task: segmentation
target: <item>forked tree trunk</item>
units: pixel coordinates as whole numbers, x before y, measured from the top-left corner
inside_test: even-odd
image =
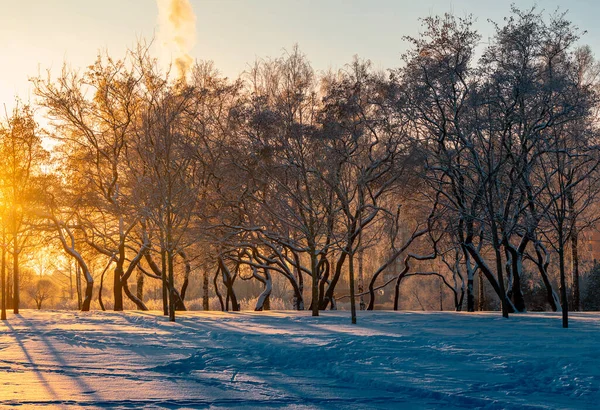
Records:
[[[122,282],[122,288],[127,297],[132,301],[133,301],[137,308],[142,311],[148,311],[148,309],[141,299],[137,297],[130,291],[127,280],[126,280]]]
[[[322,254],[319,261],[318,266],[319,278],[320,276],[319,283],[319,306],[324,309],[323,305],[323,301],[325,296],[325,286],[329,283],[330,266],[329,262],[326,256]]]
[[[220,269],[221,271],[223,284],[226,286],[226,294],[225,309],[228,310],[229,302],[231,300],[232,311],[239,311],[240,307],[233,287],[234,283],[234,278],[233,278],[229,269],[226,265],[222,258],[219,258]]]
[[[544,248],[538,243],[536,243],[535,248],[537,259],[536,265],[538,266],[538,270],[544,284],[546,291],[547,300],[553,312],[561,311],[560,300],[553,287],[550,281],[548,276],[547,269],[550,263],[550,256]]]
[[[265,276],[264,280],[260,279],[264,284],[264,290],[259,296],[256,303],[255,311],[270,310],[270,305],[269,298],[272,291],[272,281],[271,276],[268,269],[265,269]]]
[[[525,312],[526,310],[525,302],[521,288],[521,283],[520,281],[523,269],[523,254],[528,242],[527,238],[523,238],[518,248],[516,248],[510,244],[507,240],[504,242],[507,255],[507,263],[511,278],[509,291],[514,304],[514,306],[517,312]]]
[[[333,295],[338,282],[342,275],[343,270],[343,266],[345,262],[348,255],[347,249],[343,249],[340,253],[339,257],[335,264],[335,270],[324,297],[323,302],[320,306],[321,311],[322,310],[326,309],[329,304],[332,303]]]
[[[220,265],[217,269],[213,278],[213,283],[215,291],[215,295],[216,295],[219,301],[221,307],[221,311],[226,311],[226,307],[224,303],[223,299],[218,287],[218,278],[221,272],[220,273],[221,270]]]
[[[373,310],[375,302],[375,285],[376,281],[381,273],[388,269],[396,260],[396,259],[406,251],[416,239],[428,232],[429,231],[425,229],[413,233],[399,249],[395,250],[390,258],[387,259],[377,270],[373,275],[369,283],[368,289],[370,298],[367,310]]]
[[[502,262],[501,255],[499,255],[499,250],[495,252],[496,260],[496,268],[499,273],[499,277],[497,281],[491,269],[487,264],[479,252],[472,243],[467,243],[466,246],[469,252],[478,266],[480,273],[480,284],[483,283],[481,274],[485,277],[502,303],[507,307],[506,312],[501,312],[505,318],[509,311],[510,313],[515,311],[513,303],[506,295],[506,294],[503,282],[502,267]],[[500,284],[500,279],[502,279],[502,284]],[[480,299],[480,305],[481,303],[482,299]]]
[[[75,240],[73,235],[65,225],[60,222],[53,216],[49,217],[54,223],[57,229],[61,243],[65,252],[70,256],[74,258],[78,267],[82,270],[79,271],[82,272],[86,282],[85,297],[80,307],[82,311],[89,311],[93,293],[93,286],[94,280],[88,268],[88,267],[80,253],[75,248]],[[71,243],[69,247],[69,245],[64,235],[65,231],[68,235]],[[99,297],[101,302],[100,295]]]
[[[410,267],[409,263],[409,257],[407,256],[404,260],[404,264],[405,266],[401,273],[397,276],[394,288],[394,296],[393,309],[394,311],[398,311],[399,307],[399,301],[400,285],[402,281],[406,275],[409,271]]]

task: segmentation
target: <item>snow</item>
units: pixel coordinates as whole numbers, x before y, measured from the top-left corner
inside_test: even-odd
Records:
[[[109,407],[134,408],[287,408],[291,409],[462,408],[516,409],[595,408],[600,400],[600,313],[571,314],[570,329],[562,329],[559,315],[546,313],[514,315],[507,320],[494,313],[359,312],[358,325],[351,325],[347,312],[323,312],[322,316],[313,319],[308,312],[187,312],[179,314],[177,323],[171,323],[157,312],[80,312],[23,310],[21,315],[9,315],[9,321],[0,323],[0,407],[11,405],[96,408]]]

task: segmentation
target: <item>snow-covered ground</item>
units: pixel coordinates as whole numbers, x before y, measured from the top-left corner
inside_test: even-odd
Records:
[[[600,314],[572,314],[570,329],[562,329],[559,317],[554,314],[514,315],[506,321],[496,313],[472,314],[458,313],[359,312],[359,325],[349,324],[348,312],[324,312],[321,317],[313,318],[306,312],[181,313],[177,323],[170,323],[157,312],[42,312],[26,310],[0,325],[0,407],[11,405],[43,405],[60,408],[71,406],[141,408],[333,408],[338,409],[409,408],[583,408],[594,409],[600,407]]]

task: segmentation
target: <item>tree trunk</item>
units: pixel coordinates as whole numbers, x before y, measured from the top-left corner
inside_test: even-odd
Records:
[[[76,264],[76,279],[77,283],[79,308],[83,311],[89,311],[93,292],[93,277],[80,253],[76,251],[74,237],[70,231],[54,217],[51,218],[58,229],[57,229],[61,243],[65,252],[75,260]],[[85,299],[81,302],[81,282],[80,277],[83,272],[86,283]],[[64,235],[63,228],[67,232],[71,242],[70,246],[68,245]],[[70,273],[71,271],[71,265],[69,265]],[[100,302],[101,302],[100,294],[99,296]]]
[[[272,281],[271,276],[267,269],[265,269],[265,277],[264,284],[265,288],[259,297],[258,296],[257,302],[255,307],[255,311],[270,310],[269,301],[268,303],[269,297],[272,291]]]
[[[75,264],[75,272],[77,296],[78,304],[78,309],[82,311],[82,299],[81,278],[81,274],[79,266],[76,261]]]
[[[12,276],[12,271],[8,269],[7,270],[7,309],[11,309],[13,308],[12,289],[12,285],[13,281]]]
[[[230,277],[228,284],[227,285],[227,292],[228,290],[227,296],[231,302],[232,310],[233,311],[235,312],[240,311],[240,304],[238,303],[237,296],[235,293],[233,286],[233,282]]]
[[[7,320],[6,307],[7,309],[6,302],[6,243],[4,229],[3,230],[2,245],[0,266],[1,288],[0,290],[1,294],[1,307],[0,320]]]
[[[175,302],[174,281],[173,258],[173,251],[171,248],[171,239],[169,234],[168,241],[167,260],[169,280],[169,321],[175,322]]]
[[[472,243],[467,243],[466,246],[469,252],[477,264],[480,271],[485,277],[490,284],[502,303],[506,308],[506,312],[502,312],[504,318],[509,311],[514,311],[512,302],[506,295],[502,271],[502,258],[499,249],[496,249],[495,253],[496,259],[496,269],[498,273],[498,279],[497,281],[491,269],[480,254],[478,250],[474,247]]]
[[[512,291],[513,300],[515,308],[519,312],[526,312],[525,302],[521,288],[520,276],[521,274],[520,269],[513,267],[513,282],[511,291]],[[517,258],[521,258],[522,256],[518,254]],[[516,263],[520,264],[522,262],[518,261]]]
[[[299,265],[299,261],[297,257],[294,258],[295,262],[292,274],[297,283],[297,287],[292,283],[292,285],[294,288],[293,305],[295,310],[300,311],[304,310],[304,305],[303,292],[304,288],[303,279],[302,273],[297,265]],[[290,278],[290,283],[292,280]]]
[[[176,301],[175,309],[179,311],[185,311],[186,309],[184,303],[187,289],[189,285],[189,277],[191,270],[191,266],[187,258],[186,254],[182,251],[178,252],[178,253],[182,258],[184,262],[185,269],[184,274],[184,278],[183,282],[179,296]]]
[[[564,236],[562,226],[558,226],[558,242],[559,244],[558,249],[559,261],[560,283],[561,309],[562,308],[562,328],[568,328],[568,304],[565,273],[564,246]]]
[[[221,307],[221,311],[225,312],[226,308],[224,304],[222,296],[218,288],[218,279],[221,269],[219,263],[219,266],[216,271],[214,276],[213,281],[215,292],[216,295],[219,301]]]
[[[494,210],[492,206],[490,206],[490,215],[492,215],[490,227],[491,227],[492,243],[494,249],[496,264],[497,278],[498,276],[499,295],[501,303],[502,316],[505,318],[509,318],[509,313],[506,293],[503,275],[503,271],[502,256],[500,247],[500,243],[498,239],[498,231],[495,219],[495,215]]]
[[[72,269],[70,263],[69,265],[69,300],[73,300],[74,293],[73,292],[73,282]]]
[[[359,303],[359,308],[361,311],[366,309],[366,306],[364,296],[364,277],[363,275],[364,249],[361,247],[358,252],[358,283]],[[361,239],[359,235],[359,244],[361,243]]]
[[[202,273],[203,279],[203,309],[204,311],[208,311],[210,310],[209,301],[209,283],[208,272],[205,268]]]
[[[123,311],[123,294],[122,290],[121,277],[123,273],[123,266],[124,260],[120,257],[113,272],[113,288],[114,302],[114,306],[113,311]]]
[[[410,257],[406,256],[404,260],[405,267],[402,271],[398,276],[396,280],[394,291],[394,297],[393,310],[396,311],[399,309],[399,298],[400,286],[401,282],[410,269],[410,266],[408,262]]]
[[[576,223],[576,219],[574,205],[574,201],[572,193],[569,190],[568,198],[569,213],[572,219],[571,233],[570,237],[571,241],[572,259],[572,311],[580,311],[580,286],[579,267],[578,244],[578,231]]]
[[[187,275],[184,278],[184,280],[181,288],[179,301],[178,303],[184,302],[185,297],[186,295],[187,289],[189,285],[189,279]],[[177,310],[181,310],[181,306],[180,303],[177,307]]]
[[[90,272],[81,255],[72,249],[68,250],[69,255],[75,258],[80,273],[80,277],[82,272],[86,282],[86,286],[85,295],[81,304],[80,309],[82,311],[89,311],[93,294],[93,277]],[[81,282],[78,280],[79,284]],[[81,290],[81,285],[79,287]],[[64,241],[63,246],[64,248]]]
[[[525,312],[526,310],[524,298],[522,292],[520,279],[522,272],[522,263],[523,253],[516,249],[505,240],[505,248],[507,253],[510,257],[508,262],[512,280],[512,284],[510,291],[515,308],[519,312]]]
[[[572,254],[572,301],[573,311],[580,311],[580,284],[579,267],[578,244],[578,233],[575,227],[573,231],[571,238]]]
[[[126,280],[122,282],[122,288],[127,297],[137,306],[138,310],[144,311],[148,311],[148,309],[141,299],[137,298],[129,289],[127,280]]]
[[[484,310],[485,302],[485,296],[484,287],[483,274],[481,270],[479,271],[478,286],[478,308],[479,312]]]
[[[472,266],[470,254],[469,253],[464,246],[461,246],[465,259],[465,267],[467,274],[467,312],[474,312],[475,310],[474,282],[474,276],[476,269]]]
[[[294,310],[304,310],[304,305],[302,292],[301,287],[301,282],[299,283],[297,272],[295,266],[293,272],[289,272],[289,274],[284,275],[288,280],[292,288],[293,292],[293,297],[292,304]],[[301,276],[298,277],[301,279]]]
[[[143,301],[144,297],[144,275],[142,271],[138,269],[136,281],[136,295],[137,299]]]
[[[319,303],[318,287],[319,283],[318,270],[318,261],[315,249],[311,249],[310,254],[311,264],[312,286],[312,299],[311,303],[312,311],[312,316],[319,316]]]
[[[323,310],[327,308],[328,304],[332,302],[334,292],[338,282],[342,274],[343,266],[348,255],[348,246],[346,249],[342,250],[336,264],[334,273],[327,289],[322,303],[319,309]]]
[[[440,307],[440,311],[443,311],[443,280],[440,279],[439,290],[439,297]]]
[[[474,312],[474,277],[472,272],[468,272],[467,289],[467,311],[470,312]]]
[[[462,311],[462,308],[465,294],[464,287],[461,287],[461,290],[460,297],[458,297],[457,292],[454,292],[455,304],[455,309],[457,312]]]
[[[123,311],[123,302],[122,279],[124,272],[123,268],[125,260],[125,240],[124,225],[123,216],[119,216],[119,237],[118,256],[114,272],[113,281],[114,307],[114,311]]]
[[[354,256],[352,252],[349,256],[349,279],[350,295],[351,317],[351,324],[357,324],[356,309],[355,291],[354,287],[355,285],[354,274],[354,261],[353,263]]]
[[[161,267],[162,289],[163,313],[164,317],[169,315],[168,297],[167,272],[167,261],[166,250],[161,246]]]
[[[20,300],[19,285],[19,251],[15,244],[15,248],[13,254],[13,313],[18,315],[19,311]],[[16,241],[16,237],[12,239]]]
[[[538,243],[536,243],[535,248],[537,259],[537,266],[546,289],[547,300],[553,312],[560,310],[560,300],[553,288],[548,276],[547,272],[547,268],[550,262],[549,255],[543,247]],[[541,253],[544,252],[545,256]]]
[[[220,268],[222,275],[222,279],[227,291],[225,305],[225,309],[228,310],[229,302],[230,300],[232,307],[232,311],[239,311],[240,307],[233,287],[234,283],[234,278],[233,278],[229,269],[226,265],[222,258],[219,259]]]
[[[317,266],[319,281],[319,306],[323,305],[325,294],[325,287],[328,283],[329,276],[330,272],[330,265],[326,255],[321,254],[320,259]]]
[[[98,293],[98,301],[102,311],[104,311],[106,310],[104,305],[103,303],[102,296],[104,277],[105,273],[107,269],[106,269],[102,272],[100,280],[100,285]]]
[[[84,311],[89,311],[90,309],[91,302],[93,295],[93,282],[86,282],[86,287],[82,304],[81,310]]]

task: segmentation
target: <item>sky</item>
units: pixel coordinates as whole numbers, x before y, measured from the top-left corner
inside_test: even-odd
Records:
[[[492,32],[488,19],[499,21],[508,14],[511,1],[499,0],[190,0],[196,17],[196,34],[191,58],[202,60],[213,60],[217,69],[226,76],[235,77],[257,58],[277,56],[297,43],[316,70],[338,69],[351,61],[354,55],[370,59],[375,68],[384,69],[400,66],[400,56],[407,46],[402,36],[419,34],[419,17],[452,12],[460,16],[471,13],[478,19],[477,24],[485,38]],[[138,38],[151,39],[159,33],[157,0],[0,0],[0,109],[4,111],[2,104],[10,111],[14,105],[15,94],[25,101],[35,101],[28,78],[47,71],[58,72],[65,61],[74,68],[86,67],[94,62],[99,50],[107,50],[114,57],[122,57],[128,47],[132,47]],[[517,7],[527,8],[537,3],[538,7],[550,11],[557,9],[568,10],[568,17],[582,29],[587,30],[582,42],[592,45],[593,51],[600,52],[600,26],[596,23],[600,12],[600,2],[592,0],[515,0]],[[163,49],[156,49],[156,57],[168,55]],[[155,41],[155,48],[163,46]]]

